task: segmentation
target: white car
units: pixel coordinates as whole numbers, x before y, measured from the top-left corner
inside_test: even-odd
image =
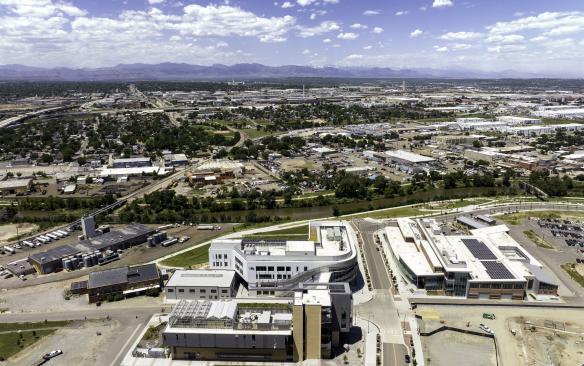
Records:
[[[60,355],[63,354],[62,350],[58,349],[56,350],[54,350],[44,355],[43,358],[48,360]]]
[[[481,323],[480,325],[480,329],[486,332],[487,333],[495,335],[494,334],[494,332],[487,326]]]

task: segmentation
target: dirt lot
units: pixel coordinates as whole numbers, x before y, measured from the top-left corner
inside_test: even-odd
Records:
[[[27,223],[20,223],[16,224],[0,225],[0,243],[7,242],[12,238],[17,237],[17,231],[19,235],[24,235],[35,231],[38,229],[38,225]]]
[[[580,309],[536,308],[515,306],[483,308],[479,307],[449,306],[418,306],[417,314],[424,317],[424,330],[430,330],[435,329],[436,325],[441,323],[460,328],[480,331],[479,324],[483,323],[489,327],[495,332],[497,345],[499,352],[499,365],[504,366],[527,365],[581,365],[584,361],[584,318]],[[481,352],[476,342],[461,338],[457,335],[452,341],[462,345],[463,349],[468,350],[466,355],[454,350],[446,352],[439,352],[449,346],[447,333],[443,332],[430,337],[423,337],[424,348],[429,349],[429,353],[424,355],[425,360],[430,356],[430,365],[476,365],[481,364],[468,361],[468,357],[474,357],[474,352]],[[483,312],[493,312],[496,316],[495,320],[482,319]],[[566,330],[564,331],[543,329],[547,325],[555,324],[556,328]],[[536,326],[534,333],[528,326],[524,326],[526,320]],[[447,338],[434,345],[434,337]],[[432,363],[432,360],[451,363]],[[514,328],[516,335],[511,334]],[[465,327],[469,321],[469,328]]]
[[[496,360],[495,348],[493,340],[488,338],[449,331],[444,331],[428,337],[423,337],[424,356],[427,366],[446,366],[460,364],[463,359],[465,364],[476,366],[496,366]]]

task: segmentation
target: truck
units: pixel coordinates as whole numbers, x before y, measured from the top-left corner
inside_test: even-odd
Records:
[[[52,238],[49,237],[45,235],[41,235],[40,238],[44,239],[45,242],[43,243],[47,243],[52,241]]]
[[[58,231],[54,231],[50,234],[52,234],[58,237],[58,238],[62,238],[66,236]]]
[[[6,246],[3,247],[3,249],[11,254],[14,254],[15,253],[15,249],[11,247],[6,245]]]
[[[62,234],[64,236],[68,236],[69,234],[69,232],[65,230],[58,230],[58,232]]]
[[[197,230],[221,230],[221,227],[217,225],[205,224],[201,224],[197,226]]]
[[[483,318],[486,319],[494,320],[495,318],[495,314],[493,313],[483,313]]]

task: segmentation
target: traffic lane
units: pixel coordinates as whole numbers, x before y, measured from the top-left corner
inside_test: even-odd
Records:
[[[388,290],[391,289],[391,284],[383,258],[377,249],[373,235],[370,233],[366,233],[363,237],[363,249],[365,252],[366,263],[371,279],[372,285],[374,289],[384,289]]]
[[[405,360],[405,356],[408,355],[408,351],[405,345],[401,344],[387,343],[383,343],[383,366],[407,366],[408,364]]]

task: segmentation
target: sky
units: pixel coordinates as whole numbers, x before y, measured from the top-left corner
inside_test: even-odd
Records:
[[[464,69],[490,71],[515,70],[530,72],[572,72],[583,69],[584,61],[584,0],[269,0],[226,0],[220,1],[160,0],[0,0],[0,64],[19,64],[44,67],[106,67],[120,64],[173,62],[206,65],[214,64],[259,63],[270,65],[350,66],[404,68]]]

